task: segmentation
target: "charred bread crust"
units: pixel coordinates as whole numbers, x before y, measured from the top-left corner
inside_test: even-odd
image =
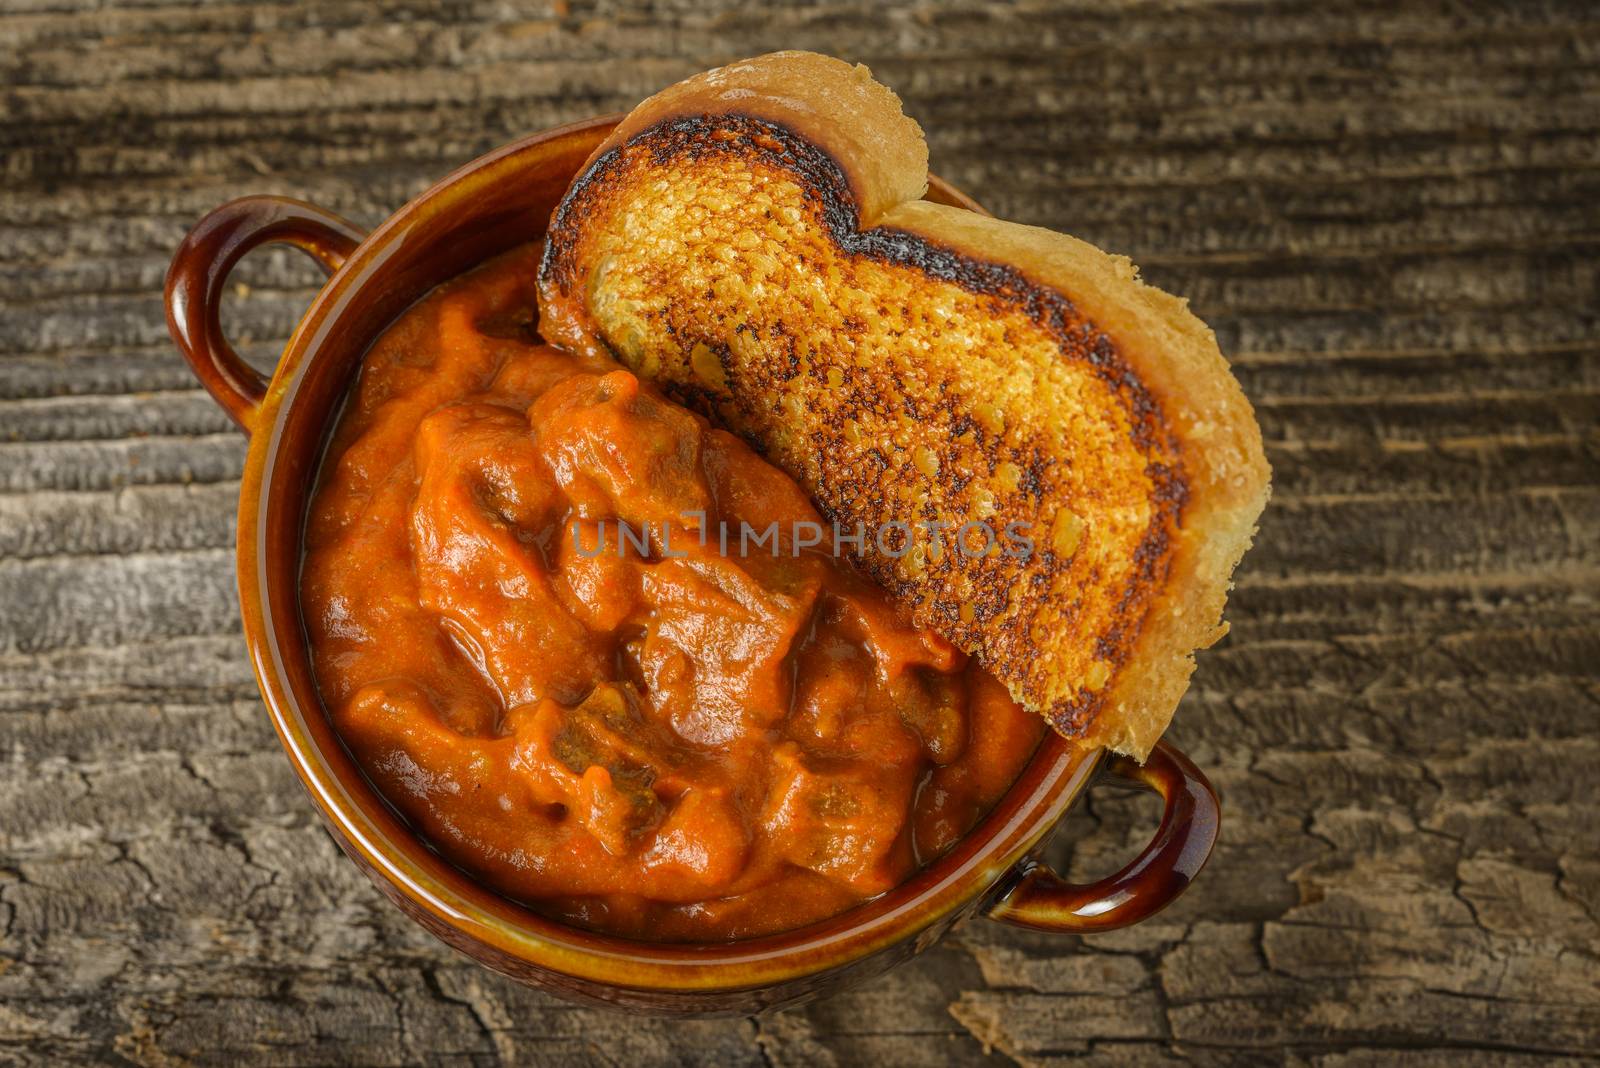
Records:
[[[827,516],[849,527],[922,516],[968,518],[985,505],[1045,529],[1043,550],[1022,564],[1004,555],[916,560],[869,549],[863,565],[928,624],[977,657],[1063,736],[1144,756],[1166,727],[1193,670],[1193,650],[1216,641],[1231,571],[1248,545],[1267,495],[1268,473],[1254,416],[1208,330],[1179,300],[1140,283],[1130,263],[1070,237],[925,202],[926,145],[894,95],[859,68],[808,53],[778,53],[697,76],[646,101],[623,122],[578,176],[551,222],[540,280],[542,331],[558,345],[617,357],[738,431],[803,483]],[[663,246],[725,255],[748,239],[729,220],[743,211],[742,228],[793,220],[793,249],[777,225],[750,256],[782,250],[813,275],[826,273],[855,314],[813,303],[782,264],[755,279],[740,260],[732,296],[718,291],[724,276],[651,260]],[[872,286],[903,299],[905,308],[872,307]],[[959,318],[935,321],[921,306],[958,308]]]

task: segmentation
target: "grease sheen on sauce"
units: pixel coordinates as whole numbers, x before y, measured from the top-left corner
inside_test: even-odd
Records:
[[[1043,728],[985,672],[937,635],[911,627],[886,596],[824,550],[719,552],[715,530],[822,521],[798,485],[736,440],[612,364],[585,363],[540,342],[533,329],[536,246],[502,256],[429,294],[375,341],[331,443],[309,517],[301,593],[319,687],[337,729],[378,790],[445,856],[498,891],[575,925],[646,939],[717,941],[785,930],[832,915],[891,888],[964,835],[1006,790],[1036,746]],[[617,550],[616,520],[670,534],[672,552]],[[703,547],[690,513],[702,513],[711,533]]]

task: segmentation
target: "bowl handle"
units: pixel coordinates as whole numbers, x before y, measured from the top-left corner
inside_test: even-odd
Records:
[[[165,280],[165,303],[169,332],[200,382],[247,435],[252,431],[256,412],[267,391],[268,379],[245,362],[228,343],[222,331],[219,312],[225,284],[232,269],[248,251],[265,244],[286,244],[305,252],[331,276],[365,236],[352,223],[310,204],[278,196],[251,196],[230,201],[208,214],[188,233],[175,254]]]
[[[1017,867],[1017,879],[986,911],[990,918],[1031,929],[1068,933],[1088,933],[1121,928],[1146,919],[1176,899],[1204,866],[1216,841],[1221,817],[1217,797],[1208,780],[1183,753],[1160,741],[1142,766],[1131,758],[1115,754],[1102,773],[1126,785],[1155,792],[1166,802],[1161,824],[1154,838],[1133,861],[1112,876],[1084,885],[1073,884],[1030,858]]]

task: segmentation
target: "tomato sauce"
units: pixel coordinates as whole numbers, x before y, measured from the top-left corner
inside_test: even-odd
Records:
[[[434,291],[374,343],[329,447],[308,521],[301,596],[320,690],[337,730],[378,789],[444,856],[506,895],[580,927],[653,940],[721,941],[779,931],[827,917],[890,889],[962,837],[1003,794],[1037,745],[1043,726],[984,671],[936,634],[915,628],[825,540],[797,549],[796,525],[822,520],[799,486],[744,445],[613,364],[586,363],[540,342],[534,324],[537,247],[519,248]],[[740,550],[741,523],[761,532],[777,523],[778,541]]]

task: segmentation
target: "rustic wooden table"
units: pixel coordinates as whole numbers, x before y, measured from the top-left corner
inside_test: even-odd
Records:
[[[1306,2],[790,4],[764,11],[730,0],[702,4],[333,2],[250,4],[6,0],[0,28],[0,857],[0,1062],[301,1063],[893,1064],[1259,1062],[1464,1065],[1600,1056],[1600,632],[1600,266],[1600,13],[1591,2]],[[386,905],[325,835],[273,739],[243,655],[233,582],[233,514],[244,444],[182,366],[166,337],[159,292],[168,254],[200,213],[242,192],[293,193],[370,225],[455,165],[523,132],[614,109],[704,66],[787,45],[866,60],[927,126],[935,166],[1001,215],[1069,230],[1134,258],[1214,325],[1261,414],[1277,491],[1230,608],[1234,633],[1203,660],[1172,734],[1214,778],[1227,807],[1223,839],[1201,883],[1168,913],[1129,931],[1078,941],[972,923],[924,958],[849,995],[771,1018],[670,1024],[575,1008],[517,987],[451,954]],[[285,254],[261,254],[244,267],[227,319],[253,356],[269,362],[312,293],[314,270]],[[1148,800],[1101,790],[1064,829],[1058,851],[1075,874],[1106,872],[1144,841],[1155,819]]]

